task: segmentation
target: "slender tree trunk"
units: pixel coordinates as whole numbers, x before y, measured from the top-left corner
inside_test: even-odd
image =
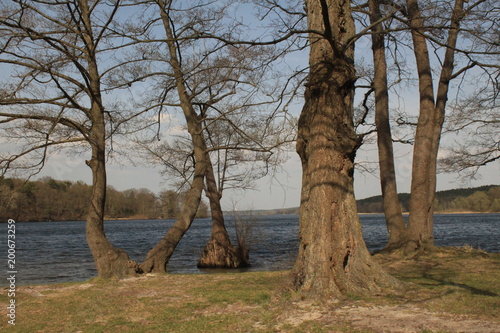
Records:
[[[463,7],[464,3],[464,0],[456,0],[451,17],[446,46],[447,46],[445,53],[436,95],[435,114],[435,126],[433,134],[433,141],[431,171],[433,175],[437,175],[437,161],[443,124],[445,119],[445,114],[448,97],[449,83],[453,76],[455,50],[458,38],[460,23],[464,15]],[[435,194],[436,190],[436,177],[432,177],[431,189]]]
[[[106,196],[106,180],[105,157],[105,151],[102,147],[104,143],[102,141],[99,147],[93,147],[92,152],[92,159],[87,162],[92,171],[93,178],[91,200],[86,220],[86,234],[87,242],[93,256],[97,269],[99,277],[106,278],[121,278],[134,275],[140,272],[137,262],[131,260],[126,252],[113,246],[106,237],[104,230],[104,211]],[[104,135],[97,134],[99,137]]]
[[[388,231],[388,242],[385,249],[390,249],[399,245],[406,230],[405,223],[403,219],[400,202],[398,197],[392,140],[389,118],[389,102],[387,76],[387,66],[386,61],[383,28],[381,23],[376,25],[372,29],[372,47],[374,63],[374,77],[373,86],[375,94],[375,120],[377,131],[377,138],[381,186],[386,223]],[[379,0],[369,0],[370,14],[370,23],[373,24],[382,18]]]
[[[117,277],[121,278],[135,274],[140,271],[136,262],[131,260],[126,252],[113,246],[106,237],[104,230],[104,216],[106,196],[106,164],[105,160],[106,138],[104,111],[101,94],[100,79],[95,53],[94,39],[92,35],[92,25],[90,19],[90,11],[87,0],[79,0],[79,6],[85,30],[82,34],[86,46],[85,50],[88,63],[88,87],[91,93],[91,107],[87,114],[91,120],[92,126],[89,133],[89,142],[92,148],[92,158],[86,163],[91,168],[93,178],[91,200],[86,220],[86,235],[87,241],[97,267],[99,276],[105,278]]]
[[[436,120],[434,104],[434,96],[431,66],[425,37],[421,34],[424,24],[417,0],[408,0],[407,4],[419,81],[420,111],[416,130],[413,157],[411,190],[410,207],[410,214],[405,245],[406,252],[433,247],[434,243],[433,226],[433,205],[435,193],[434,187],[436,175],[432,167],[433,160],[432,156],[435,145],[434,138],[434,131],[436,127]]]
[[[297,260],[293,269],[295,286],[306,293],[316,297],[331,296],[339,297],[351,293],[361,293],[378,290],[383,287],[394,286],[398,283],[372,260],[364,242],[353,190],[354,156],[359,143],[353,126],[353,102],[355,75],[354,66],[354,51],[352,46],[345,46],[346,40],[356,32],[351,14],[349,1],[335,0],[308,0],[307,5],[308,24],[310,30],[322,32],[322,36],[312,33],[309,59],[310,71],[305,96],[305,103],[299,121],[297,151],[302,160],[303,174],[300,213],[300,245]]]
[[[209,199],[212,219],[212,229],[210,238],[197,265],[201,268],[236,268],[249,266],[249,262],[245,252],[233,246],[231,243],[229,235],[225,227],[224,217],[220,202],[221,194],[217,186],[213,169],[211,162],[207,163],[206,178],[206,192]],[[209,157],[207,153],[207,159],[209,162]]]
[[[407,3],[419,79],[420,111],[415,138],[410,205],[410,215],[406,240],[405,252],[409,252],[418,249],[426,249],[434,246],[433,223],[434,203],[436,188],[436,180],[437,158],[440,140],[445,113],[449,83],[452,77],[455,48],[458,36],[459,23],[463,14],[463,0],[456,0],[452,15],[446,50],[438,88],[436,103],[434,97],[431,68],[426,41],[420,30],[425,26],[416,0],[408,0]]]
[[[149,251],[144,262],[140,266],[143,271],[148,272],[166,272],[168,262],[180,240],[190,227],[196,215],[201,199],[202,192],[204,187],[204,179],[208,163],[207,158],[207,148],[202,133],[201,119],[196,113],[194,109],[187,89],[184,80],[184,74],[178,56],[177,47],[168,12],[167,2],[160,0],[158,4],[163,25],[166,33],[169,56],[169,61],[174,73],[177,91],[188,129],[193,145],[195,163],[195,167],[191,187],[187,194],[187,198],[184,202],[180,216],[175,223],[155,247]]]

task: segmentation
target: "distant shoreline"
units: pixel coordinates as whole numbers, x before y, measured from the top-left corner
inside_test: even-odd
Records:
[[[103,221],[125,221],[142,220],[146,221],[165,220],[176,220],[176,218],[148,218],[137,216],[132,217],[122,217],[118,218],[112,217],[105,217]],[[464,211],[439,211],[434,213],[434,215],[450,215],[473,214],[500,214],[500,212],[486,212]],[[238,211],[238,214],[247,215],[262,216],[285,215],[299,215],[296,213],[287,213],[283,212],[277,213],[265,213],[265,211]],[[17,221],[16,219],[16,223],[33,222],[37,223],[54,222],[69,222],[64,220],[38,221]],[[376,212],[371,213],[358,213],[358,215],[382,215],[385,213]],[[85,222],[84,218],[79,220],[70,220],[76,222]],[[228,216],[234,214],[234,212],[225,212]],[[402,212],[406,217],[410,213],[406,212]],[[210,219],[210,217],[203,217],[201,218],[195,218],[198,219],[204,219],[202,218]],[[7,223],[7,221],[0,221],[0,223]]]

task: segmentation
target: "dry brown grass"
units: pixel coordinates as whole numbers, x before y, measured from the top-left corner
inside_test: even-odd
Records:
[[[118,281],[103,281],[99,279],[76,283],[18,287],[16,326],[9,326],[3,312],[0,327],[1,332],[372,332],[500,332],[500,254],[490,254],[466,248],[453,249],[440,249],[434,253],[405,258],[377,255],[376,259],[391,273],[407,283],[407,291],[402,294],[359,295],[324,303],[305,300],[287,287],[288,272],[261,272],[230,274],[171,275],[151,275]],[[5,292],[0,296],[1,307],[5,313],[8,299]]]

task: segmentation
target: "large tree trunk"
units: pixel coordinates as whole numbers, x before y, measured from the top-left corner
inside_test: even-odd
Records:
[[[95,52],[92,25],[90,19],[90,9],[86,0],[79,1],[83,23],[86,28],[83,34],[88,65],[87,72],[89,77],[88,86],[90,91],[91,107],[88,113],[92,126],[89,135],[89,142],[92,149],[92,157],[86,164],[91,168],[93,178],[91,200],[86,221],[86,238],[98,270],[98,276],[105,278],[117,277],[121,278],[135,274],[140,271],[136,262],[131,261],[127,253],[113,246],[106,237],[104,230],[104,215],[106,196],[106,163],[105,159],[106,143],[106,133],[104,111],[101,94],[100,77]]]
[[[231,244],[230,238],[225,226],[223,213],[220,202],[221,194],[217,186],[213,169],[208,153],[207,154],[207,167],[205,181],[206,179],[206,192],[209,199],[212,219],[212,227],[211,236],[203,251],[202,255],[197,264],[198,268],[236,268],[249,266],[248,253],[245,248],[237,248]]]
[[[355,30],[350,10],[350,2],[338,0],[309,0],[307,4],[308,24],[310,30],[323,32],[322,35],[311,34],[310,65],[310,72],[305,95],[305,103],[299,121],[299,129],[297,143],[297,151],[302,160],[303,174],[300,213],[300,244],[298,256],[293,271],[295,285],[304,292],[314,296],[341,296],[350,293],[362,293],[379,290],[383,287],[393,286],[398,283],[373,261],[365,245],[357,212],[353,188],[354,158],[358,143],[353,124],[353,102],[355,75],[353,46],[345,46],[346,40],[354,34]]]
[[[389,102],[387,78],[387,65],[386,61],[384,37],[382,24],[380,23],[372,27],[372,47],[374,63],[374,74],[373,87],[375,95],[375,120],[377,131],[377,138],[381,186],[386,223],[388,231],[388,242],[385,249],[389,250],[400,245],[401,240],[405,233],[406,229],[405,223],[403,219],[401,207],[398,195],[394,162],[394,158],[391,131],[389,119]],[[370,23],[374,24],[382,18],[380,10],[380,4],[378,0],[369,0],[370,14]]]

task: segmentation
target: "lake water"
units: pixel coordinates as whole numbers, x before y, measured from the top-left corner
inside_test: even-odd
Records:
[[[18,285],[78,281],[88,279],[97,275],[90,251],[85,241],[85,223],[81,221],[70,221],[66,222],[25,222],[16,224],[16,268],[18,272],[16,276]],[[260,271],[289,269],[293,265],[298,245],[298,215],[293,215],[252,216],[245,223],[248,227],[247,241],[250,246],[250,258],[252,266],[248,270]],[[491,252],[500,252],[500,214],[440,214],[435,216],[435,236],[436,246],[459,246],[468,245]],[[127,251],[131,259],[141,262],[148,250],[156,244],[174,220],[122,220],[120,221],[106,221],[105,228],[107,236],[114,245]],[[181,241],[169,263],[169,273],[205,273],[207,270],[199,270],[196,265],[200,253],[209,238],[211,224],[210,219],[196,219],[191,228]],[[382,249],[387,240],[387,232],[383,215],[360,215],[366,243],[370,251]],[[0,238],[0,249],[4,254],[3,276],[7,271],[7,224],[1,224],[2,232],[4,236]],[[234,219],[228,218],[227,226],[234,239]],[[2,278],[0,285],[7,286],[7,280]]]

